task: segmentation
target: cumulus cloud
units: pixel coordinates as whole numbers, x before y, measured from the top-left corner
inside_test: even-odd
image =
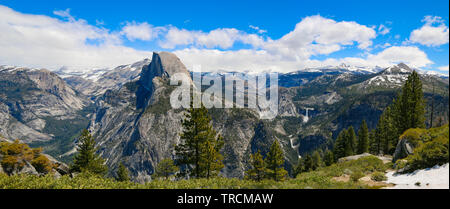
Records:
[[[61,11],[55,11],[54,14],[63,18],[63,20],[41,15],[30,15],[17,12],[9,8],[0,5],[0,49],[0,64],[17,65],[32,67],[42,67],[54,70],[64,66],[81,70],[88,70],[94,67],[111,67],[140,60],[151,55],[151,53],[137,50],[123,46],[120,35],[103,28],[96,27],[89,24],[84,20],[72,17],[69,10]]]
[[[356,43],[358,48],[363,49],[368,49],[372,44],[372,39],[376,38],[376,33],[373,29],[355,22],[349,22],[345,21],[337,22],[331,19],[325,18],[318,15],[304,18],[303,20],[296,25],[295,29],[278,40],[267,42],[264,48],[271,52],[295,59],[304,59],[314,55],[326,55],[341,50],[343,46],[350,46]]]
[[[409,41],[413,43],[418,43],[427,46],[438,46],[449,43],[449,28],[444,22],[441,17],[433,16],[427,16],[421,21],[426,23],[422,27],[413,31],[410,36]]]
[[[126,36],[130,41],[139,40],[149,41],[154,39],[158,37],[165,28],[163,27],[154,27],[146,22],[141,23],[137,23],[133,21],[134,22],[127,22],[125,26],[122,29],[121,34]]]
[[[164,37],[165,38],[158,43],[163,48],[168,49],[172,49],[181,46],[183,47],[192,46],[210,48],[215,48],[228,49],[234,46],[235,43],[238,42],[250,45],[254,47],[258,47],[264,43],[264,39],[258,35],[252,34],[248,34],[242,31],[232,28],[221,28],[213,30],[209,32],[197,31],[191,31],[184,29],[180,29],[176,27],[170,27]]]

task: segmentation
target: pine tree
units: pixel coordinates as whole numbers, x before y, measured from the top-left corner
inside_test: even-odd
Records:
[[[307,171],[306,168],[305,161],[305,157],[304,159],[303,157],[299,159],[294,171],[295,175],[296,176],[301,173]]]
[[[378,122],[375,132],[374,140],[375,140],[373,144],[372,144],[374,152],[373,154],[374,154],[378,155],[383,153],[384,148],[386,139],[386,119],[385,114],[382,114]]]
[[[378,153],[378,141],[376,137],[376,129],[374,129],[370,131],[369,136],[370,145],[369,146],[369,152],[372,154],[377,155]]]
[[[347,132],[344,128],[339,134],[336,140],[334,145],[333,152],[336,161],[338,159],[346,156],[345,154],[346,134],[347,136],[346,132]]]
[[[324,160],[325,165],[328,166],[332,165],[335,161],[334,159],[333,152],[331,152],[331,151],[327,149],[325,153]]]
[[[71,172],[80,172],[87,171],[95,174],[104,175],[107,173],[107,168],[104,164],[104,159],[102,158],[96,153],[97,149],[95,145],[95,140],[89,132],[88,130],[84,129],[81,135],[78,140],[78,152],[74,158],[73,164],[71,167]]]
[[[224,140],[220,134],[216,141],[214,138],[213,138],[205,142],[204,147],[202,151],[202,159],[203,159],[200,164],[200,166],[204,168],[206,173],[204,177],[208,178],[217,176],[219,171],[224,167],[223,160],[223,156],[219,153],[222,148],[224,144]]]
[[[355,132],[352,126],[350,126],[347,131],[346,135],[345,152],[345,156],[349,156],[353,155],[356,151],[356,141],[357,141]]]
[[[399,135],[397,135],[398,131],[396,126],[395,123],[395,116],[394,111],[392,107],[388,107],[385,112],[386,112],[385,124],[385,128],[384,128],[386,132],[385,136],[385,140],[384,153],[391,154],[393,154],[397,145],[399,139]]]
[[[268,176],[274,180],[277,181],[282,180],[286,177],[287,173],[287,171],[282,167],[284,163],[284,155],[282,149],[279,144],[278,140],[275,140],[271,146],[266,158],[266,164],[268,171]]]
[[[435,85],[433,81],[433,85],[432,100],[431,105],[430,120],[430,128],[433,128],[434,115],[435,103],[434,105],[435,100],[434,102],[435,89]]]
[[[219,151],[223,146],[223,138],[217,135],[211,124],[211,119],[206,108],[202,104],[200,108],[194,108],[191,102],[191,106],[185,115],[185,119],[182,121],[183,129],[181,136],[182,143],[176,146],[175,149],[177,157],[176,163],[181,166],[185,165],[189,168],[187,174],[191,174],[192,177],[197,178],[209,177],[213,176],[223,168],[222,158],[223,158]]]
[[[314,150],[312,157],[313,161],[313,165],[312,170],[315,170],[321,167],[322,167],[322,161],[320,153],[316,150],[315,152]]]
[[[179,171],[179,168],[175,165],[173,160],[168,158],[160,161],[157,165],[155,171],[155,177],[158,177],[163,178],[167,180],[172,175]]]
[[[261,154],[259,150],[258,151],[250,156],[251,157],[251,161],[252,169],[248,170],[247,173],[247,178],[254,180],[259,181],[263,180],[265,178],[266,168],[265,163]]]
[[[401,92],[395,101],[393,106],[393,110],[395,115],[395,125],[398,129],[397,130],[397,135],[400,136],[405,131],[411,128],[425,128],[425,101],[423,96],[422,83],[420,79],[419,74],[415,71],[408,77],[408,78],[403,87]]]
[[[119,181],[128,181],[130,180],[129,176],[129,172],[127,168],[126,168],[122,162],[121,162],[118,168],[118,170],[116,176],[116,180]]]
[[[312,171],[314,166],[314,161],[311,155],[309,154],[308,153],[305,157],[305,171]]]
[[[366,121],[364,120],[363,120],[359,130],[358,133],[358,149],[357,154],[367,153],[369,150],[369,132]]]
[[[371,151],[374,151],[374,154],[392,154],[395,150],[399,137],[396,125],[395,124],[395,113],[393,107],[389,105],[385,110],[380,117],[379,121],[376,128],[375,135],[375,140],[376,140],[372,146],[377,146],[376,148],[372,147]]]

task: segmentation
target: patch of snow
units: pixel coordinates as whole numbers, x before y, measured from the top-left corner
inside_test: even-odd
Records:
[[[441,166],[436,166],[432,168],[417,170],[411,173],[407,174],[396,174],[392,171],[387,173],[386,175],[388,179],[385,183],[395,184],[395,186],[389,189],[449,189],[449,163],[446,164]],[[421,185],[415,185],[419,183]]]

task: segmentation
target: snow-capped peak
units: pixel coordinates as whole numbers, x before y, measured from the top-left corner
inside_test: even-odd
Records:
[[[114,68],[95,68],[87,71],[85,70],[80,70],[72,69],[67,67],[63,67],[56,71],[55,71],[60,77],[65,78],[73,76],[76,76],[81,77],[88,80],[94,81],[94,82],[99,80],[103,75],[105,75],[110,72],[128,70],[128,71],[132,71],[141,70],[143,66],[150,63],[151,61],[152,60],[147,58],[145,59],[132,64],[124,65],[119,66]]]
[[[412,70],[410,67],[403,63],[402,63],[389,67],[383,71],[383,74],[409,74],[413,72],[413,68]]]

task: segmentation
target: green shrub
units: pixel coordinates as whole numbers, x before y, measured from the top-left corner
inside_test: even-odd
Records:
[[[374,181],[378,181],[378,182],[382,181],[386,181],[387,179],[387,178],[383,172],[374,172],[373,174],[372,172],[371,179]]]
[[[47,157],[43,155],[39,155],[39,156],[32,160],[31,163],[36,170],[40,173],[44,173],[46,174],[52,171],[54,165],[51,162]]]
[[[436,139],[432,141],[427,142],[421,145],[414,150],[414,154],[411,155],[406,158],[407,162],[407,171],[413,171],[419,169],[429,168],[438,165],[442,165],[449,162],[449,141],[448,137],[441,136]]]
[[[358,182],[359,180],[360,179],[365,176],[363,172],[361,171],[356,171],[351,174],[350,179],[354,182]]]

